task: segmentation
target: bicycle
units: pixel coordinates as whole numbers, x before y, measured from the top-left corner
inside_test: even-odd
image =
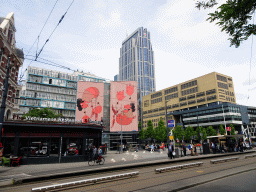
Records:
[[[89,166],[93,166],[95,163],[95,162],[99,164],[99,165],[103,165],[105,161],[105,158],[101,156],[97,156],[99,157],[96,159],[93,157],[89,157],[88,164]]]

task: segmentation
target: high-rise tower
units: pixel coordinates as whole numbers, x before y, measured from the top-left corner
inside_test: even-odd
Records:
[[[137,87],[139,96],[140,97],[144,96],[156,91],[155,82],[155,74],[154,69],[155,71],[154,60],[154,53],[152,47],[150,33],[146,28],[140,27],[129,36],[122,42],[122,46],[120,50],[119,67],[119,81],[138,81]]]

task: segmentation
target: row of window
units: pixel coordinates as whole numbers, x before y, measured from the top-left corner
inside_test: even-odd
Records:
[[[56,87],[52,87],[43,85],[35,84],[27,83],[26,87],[27,89],[28,90],[41,91],[46,93],[49,92],[63,94],[72,95],[76,95],[76,93],[77,91],[73,89],[66,88]],[[22,90],[22,94],[23,96],[23,92]]]
[[[181,92],[182,96],[190,94],[197,92],[198,92],[198,88],[196,87],[182,91]]]
[[[212,89],[207,91],[206,90],[206,95],[210,95],[211,94],[216,93],[216,89]]]
[[[217,80],[225,82],[227,82],[227,78],[223,76],[219,75],[217,75]]]
[[[184,89],[197,85],[197,80],[195,80],[190,82],[189,82],[181,85],[181,89]]]
[[[74,109],[76,108],[76,104],[72,103],[66,103],[58,101],[41,100],[22,100],[21,98],[20,103],[20,105],[24,105],[38,107],[46,107],[61,108]]]
[[[228,90],[228,85],[224,83],[218,82],[218,86],[219,88],[223,88]]]
[[[151,100],[151,104],[156,104],[154,103],[162,102],[162,97],[158,98],[153,100]]]
[[[30,67],[28,69],[28,73],[40,75],[51,77],[63,79],[72,80],[77,81],[78,80],[78,76],[74,76],[71,74],[66,73],[62,73],[55,71],[39,68],[36,68]]]
[[[189,124],[204,123],[209,123],[213,122],[224,121],[224,117],[222,116],[216,116],[218,117],[213,117],[200,119],[196,120],[198,119],[188,120],[184,121],[185,124]],[[226,118],[225,116],[225,121],[240,121],[242,120],[240,116],[227,116]]]
[[[171,93],[178,91],[178,87],[176,86],[177,87],[170,88],[166,90],[165,91],[165,95]]]
[[[169,99],[177,98],[178,97],[178,93],[176,93],[169,95],[165,96],[165,100],[171,100]]]
[[[162,96],[162,92],[159,92],[151,95],[151,99]]]
[[[222,114],[224,110],[224,113],[228,112],[239,113],[240,113],[240,109],[237,107],[230,106],[228,107],[223,107],[223,109],[221,108],[219,108],[207,110],[197,112],[189,113],[182,115],[185,117],[196,117],[197,115],[200,116],[205,115],[209,115],[219,113],[221,112]]]

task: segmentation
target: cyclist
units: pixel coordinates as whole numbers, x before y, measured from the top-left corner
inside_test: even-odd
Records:
[[[99,147],[96,160],[98,160],[95,162],[99,163],[97,162],[100,161],[102,157],[102,151],[101,147]]]

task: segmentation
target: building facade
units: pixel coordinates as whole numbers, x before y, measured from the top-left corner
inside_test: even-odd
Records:
[[[214,72],[182,83],[181,83],[156,92],[143,97],[143,127],[147,127],[147,121],[151,119],[155,128],[161,117],[166,121],[166,111],[169,112],[182,111],[196,109],[210,106],[211,103],[226,102],[235,104],[236,101],[233,82],[231,77]],[[174,118],[173,116],[169,118]]]
[[[106,82],[106,80],[102,78],[97,77],[94,75],[81,72],[77,71],[73,73],[66,73],[35,67],[29,67],[27,71],[27,75],[25,84],[22,88],[20,99],[20,114],[26,114],[30,109],[37,108],[41,108],[50,107],[54,109],[57,114],[62,113],[64,117],[75,119],[76,106],[77,86],[77,81],[102,82]]]
[[[119,79],[119,75],[115,75],[114,77],[114,81],[118,81]]]
[[[140,27],[129,36],[122,42],[122,46],[120,50],[119,67],[119,81],[138,81],[138,93],[142,96],[155,92],[156,88],[155,75],[155,71],[154,52],[152,48],[150,32],[146,28]]]
[[[3,88],[7,73],[7,68],[9,68],[8,89],[6,101],[5,116],[4,114],[5,119],[9,119],[13,118],[13,116],[19,109],[15,102],[18,86],[17,82],[18,80],[18,75],[19,69],[22,65],[24,60],[24,55],[22,50],[17,48],[16,49],[15,42],[16,44],[15,37],[15,33],[16,31],[14,17],[14,13],[9,13],[6,18],[0,17],[0,88],[1,86],[0,93],[0,102],[2,103],[3,96],[4,92]]]

